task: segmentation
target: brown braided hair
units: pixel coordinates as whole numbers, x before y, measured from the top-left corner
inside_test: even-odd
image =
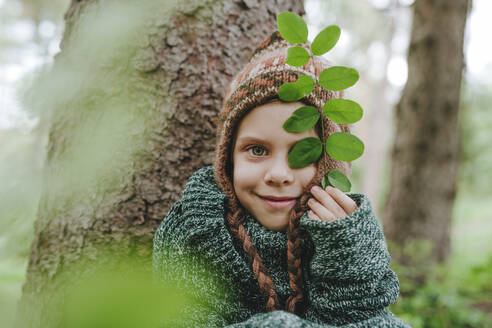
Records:
[[[301,255],[301,238],[299,233],[300,219],[302,215],[307,209],[307,201],[310,196],[309,191],[318,179],[316,174],[301,196],[296,202],[289,214],[289,221],[286,232],[287,238],[287,269],[289,277],[289,284],[291,292],[285,303],[285,311],[293,313],[302,316],[303,312],[302,304],[304,300]],[[237,197],[234,192],[234,197],[228,198],[227,202],[226,219],[226,223],[233,237],[241,244],[242,248],[247,255],[250,265],[259,285],[260,291],[266,300],[266,308],[269,312],[281,309],[278,294],[276,293],[274,284],[269,274],[268,269],[263,263],[251,239],[247,233],[242,223],[244,219],[244,209],[241,205]],[[317,134],[321,139],[321,124],[318,123],[315,128]],[[231,148],[234,149],[235,140]],[[228,154],[232,157],[232,151]],[[275,99],[270,101],[279,101]]]
[[[263,263],[251,239],[247,233],[242,223],[244,216],[244,209],[239,204],[237,198],[227,200],[226,223],[233,237],[240,242],[242,248],[247,255],[250,265],[259,285],[260,291],[267,301],[266,306],[267,311],[274,311],[280,309],[279,299],[274,287],[274,284],[269,274],[268,269]],[[309,193],[304,193],[296,202],[294,207],[289,214],[289,223],[287,229],[287,264],[291,294],[288,298],[285,305],[285,310],[295,314],[301,315],[302,309],[298,306],[304,300],[301,260],[301,249],[300,245],[301,239],[299,233],[300,218],[307,208],[307,205],[301,206],[301,204],[306,204],[309,197]]]
[[[267,311],[271,312],[280,308],[278,296],[275,290],[274,285],[267,268],[263,263],[258,253],[244,227],[242,223],[242,218],[244,218],[243,209],[239,204],[237,197],[233,199],[228,199],[226,218],[226,222],[233,237],[240,242],[244,251],[248,257],[250,265],[258,282],[261,292],[267,301],[266,305]]]
[[[246,254],[260,290],[266,301],[266,311],[272,311],[282,309],[302,317],[304,300],[301,254],[301,239],[299,229],[301,216],[308,209],[307,200],[310,196],[311,187],[319,184],[325,173],[332,169],[338,169],[346,174],[350,172],[350,163],[337,161],[328,156],[324,150],[322,156],[318,161],[315,175],[300,197],[289,214],[289,220],[286,231],[287,239],[287,269],[289,277],[290,294],[282,308],[273,282],[254,245],[243,225],[246,211],[239,202],[232,183],[233,167],[232,155],[235,141],[235,132],[241,119],[254,108],[271,101],[278,101],[278,88],[285,82],[293,82],[302,74],[319,76],[323,69],[330,66],[326,61],[316,57],[303,67],[294,70],[286,64],[286,58],[288,43],[276,32],[261,44],[252,56],[247,64],[233,79],[228,86],[224,96],[222,108],[218,119],[216,156],[214,164],[214,174],[219,187],[227,197],[225,212],[225,223],[234,239]],[[343,97],[341,92],[328,91],[317,85],[312,92],[300,100],[307,105],[315,106],[321,114],[324,102],[330,99]],[[335,132],[348,131],[348,126],[336,124],[328,119],[325,115],[321,115],[321,119],[316,127],[316,131],[321,140],[321,125],[324,127],[325,139],[320,141],[325,143],[328,136]]]
[[[306,188],[302,195],[297,201],[290,213],[289,222],[287,229],[287,267],[289,278],[289,284],[291,289],[291,293],[286,301],[285,308],[286,311],[302,316],[304,311],[303,304],[304,299],[301,256],[301,237],[299,233],[300,219],[304,212],[308,211],[307,200],[311,196],[310,191],[313,186],[318,184],[322,176],[327,173],[321,165],[319,165],[323,158],[329,157],[323,147],[323,154],[318,161],[317,172]],[[320,121],[315,125],[315,130],[320,139],[322,138],[322,129],[321,124],[324,124],[325,128],[330,124],[327,117],[322,115]],[[305,105],[310,105],[306,101]]]
[[[243,208],[239,205],[239,201],[236,199],[229,199],[227,203],[226,222],[233,237],[240,242],[242,247],[248,258],[250,265],[259,285],[260,291],[266,300],[266,308],[269,312],[281,309],[279,299],[274,287],[274,284],[268,272],[268,268],[264,265],[251,239],[247,233],[242,222],[244,215]],[[299,228],[300,218],[307,208],[300,204],[306,204],[309,195],[304,193],[291,211],[287,231],[287,262],[291,294],[288,298],[285,305],[285,310],[295,314],[302,315],[302,309],[298,306],[304,300],[301,260],[301,254]]]
[[[301,259],[301,251],[300,242],[301,240],[299,232],[300,218],[306,209],[301,205],[306,203],[309,195],[305,192],[297,202],[290,214],[289,223],[287,229],[287,266],[289,278],[289,284],[292,292],[286,301],[285,310],[295,314],[302,315],[303,310],[297,307],[304,301]]]

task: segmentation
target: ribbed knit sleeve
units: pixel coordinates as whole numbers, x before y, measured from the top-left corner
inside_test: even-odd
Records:
[[[305,230],[312,243],[312,256],[308,262],[306,276],[306,284],[309,303],[306,314],[306,319],[317,323],[332,324],[341,326],[351,324],[355,327],[409,327],[404,322],[398,319],[385,308],[395,302],[399,291],[399,284],[396,274],[389,268],[390,258],[381,226],[374,214],[367,196],[360,194],[348,194],[357,204],[358,208],[350,215],[332,222],[309,219],[306,214],[301,217],[301,229]]]

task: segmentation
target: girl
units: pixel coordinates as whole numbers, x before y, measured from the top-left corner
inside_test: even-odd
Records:
[[[154,243],[154,271],[160,281],[175,280],[192,301],[169,326],[244,327],[336,327],[409,327],[385,308],[396,300],[399,289],[398,279],[389,266],[390,259],[381,227],[374,215],[367,197],[361,194],[345,194],[332,186],[323,190],[319,185],[325,171],[322,160],[301,169],[291,169],[287,160],[289,151],[296,142],[307,137],[321,138],[321,123],[327,137],[333,133],[348,130],[346,126],[335,124],[323,115],[316,128],[300,133],[287,133],[282,126],[293,111],[305,104],[314,106],[320,111],[327,100],[341,95],[317,87],[299,102],[287,103],[278,100],[278,88],[285,82],[295,82],[300,74],[316,77],[329,65],[317,56],[300,69],[285,65],[288,43],[275,33],[257,49],[247,65],[232,81],[226,93],[218,127],[215,164],[199,170],[189,179],[181,199],[174,204],[156,232]],[[324,153],[328,170],[337,169],[349,175],[351,164],[334,160]]]

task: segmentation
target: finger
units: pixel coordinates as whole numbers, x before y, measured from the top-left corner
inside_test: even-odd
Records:
[[[318,186],[314,186],[311,191],[312,193],[319,202],[327,208],[330,212],[334,214],[336,218],[342,218],[346,216],[347,216],[347,214],[343,208],[336,202],[329,193]]]
[[[317,220],[322,220],[311,210],[308,211],[308,216],[310,219]]]
[[[312,210],[321,220],[328,221],[333,221],[337,219],[335,215],[331,212],[324,206],[316,200],[314,198],[310,198],[308,202],[308,205]]]
[[[326,190],[339,205],[347,214],[348,215],[352,213],[357,209],[357,205],[353,199],[348,196],[340,190],[331,186],[327,186]]]

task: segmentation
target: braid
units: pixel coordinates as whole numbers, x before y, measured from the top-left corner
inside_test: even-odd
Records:
[[[280,308],[278,296],[274,288],[274,284],[268,273],[268,269],[264,265],[258,253],[245,229],[243,224],[241,223],[242,209],[237,205],[237,201],[235,200],[229,200],[229,207],[226,214],[226,222],[233,237],[241,243],[243,249],[248,257],[250,265],[257,280],[261,292],[267,301],[266,304],[266,308],[269,312],[274,311]]]
[[[291,293],[286,302],[285,306],[285,310],[295,314],[302,315],[300,307],[304,298],[303,289],[302,269],[301,264],[301,250],[300,243],[301,239],[299,233],[300,218],[306,209],[301,204],[305,204],[309,195],[305,192],[290,213],[289,224],[287,230],[287,266],[289,277],[289,282],[291,290]]]

